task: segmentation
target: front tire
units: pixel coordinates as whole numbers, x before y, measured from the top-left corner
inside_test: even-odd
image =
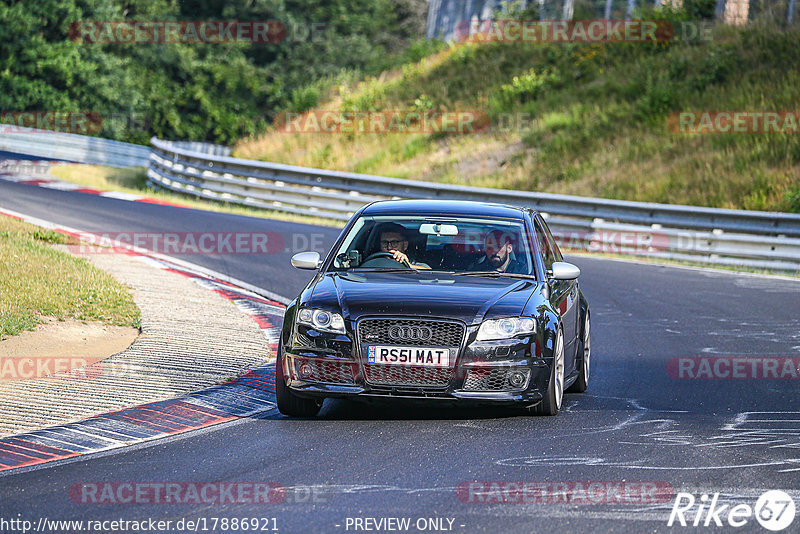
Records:
[[[581,393],[587,391],[590,373],[591,354],[590,335],[590,318],[587,310],[584,324],[582,340],[580,345],[581,363],[581,368],[578,377],[571,387],[566,391],[570,392]]]
[[[275,383],[276,391],[277,407],[281,414],[288,416],[306,418],[315,417],[319,412],[322,406],[323,401],[318,399],[309,399],[297,396],[286,384],[283,374],[283,364],[282,351],[279,347],[279,354],[276,360],[276,378]]]
[[[564,390],[564,343],[562,330],[559,328],[554,346],[553,364],[551,367],[551,374],[546,393],[543,400],[537,405],[530,409],[530,414],[552,416],[557,415],[562,405]]]

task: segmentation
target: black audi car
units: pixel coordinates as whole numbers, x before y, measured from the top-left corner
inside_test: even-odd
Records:
[[[564,390],[581,392],[587,389],[590,367],[590,317],[588,304],[578,285],[579,268],[565,261],[543,218],[535,210],[495,204],[463,201],[394,200],[371,203],[354,214],[323,261],[317,252],[302,252],[291,258],[294,267],[318,271],[286,311],[276,364],[276,396],[280,413],[308,418],[316,415],[327,397],[359,399],[406,398],[486,404],[514,404],[526,407],[531,413],[553,415],[560,411]]]

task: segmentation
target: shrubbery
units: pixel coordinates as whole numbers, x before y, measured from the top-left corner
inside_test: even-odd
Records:
[[[100,114],[105,121],[100,135],[126,141],[146,143],[151,135],[226,143],[265,129],[278,109],[306,109],[317,104],[320,90],[306,86],[348,70],[372,74],[427,54],[432,45],[420,42],[407,46],[421,35],[426,7],[426,0],[281,0],[261,2],[210,0],[146,0],[134,2],[123,0],[0,0],[0,111],[89,111]],[[280,21],[286,29],[286,38],[278,44],[86,44],[70,41],[70,25],[79,21],[124,21],[203,20]]]

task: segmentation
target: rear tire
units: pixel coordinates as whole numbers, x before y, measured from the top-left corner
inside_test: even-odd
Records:
[[[552,416],[557,415],[562,405],[564,389],[564,343],[562,330],[559,328],[554,346],[554,352],[553,363],[548,387],[543,400],[537,405],[529,409],[529,412],[534,415],[541,415]]]
[[[590,333],[590,317],[587,310],[582,337],[579,347],[579,354],[581,354],[581,368],[578,377],[571,387],[566,391],[570,392],[581,393],[587,391],[590,373],[591,354]]]
[[[300,397],[293,393],[287,385],[283,376],[283,364],[282,351],[279,347],[279,354],[276,360],[276,378],[275,382],[276,390],[277,407],[281,414],[288,416],[306,418],[315,417],[319,412],[324,401],[320,399],[309,399]]]

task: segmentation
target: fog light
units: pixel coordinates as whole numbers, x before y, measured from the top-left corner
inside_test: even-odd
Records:
[[[519,388],[523,386],[526,379],[526,375],[519,371],[515,371],[510,373],[509,372],[508,381],[510,385],[515,388]]]
[[[306,379],[311,377],[313,375],[313,371],[312,366],[307,363],[303,363],[299,368],[299,372],[300,378]]]

